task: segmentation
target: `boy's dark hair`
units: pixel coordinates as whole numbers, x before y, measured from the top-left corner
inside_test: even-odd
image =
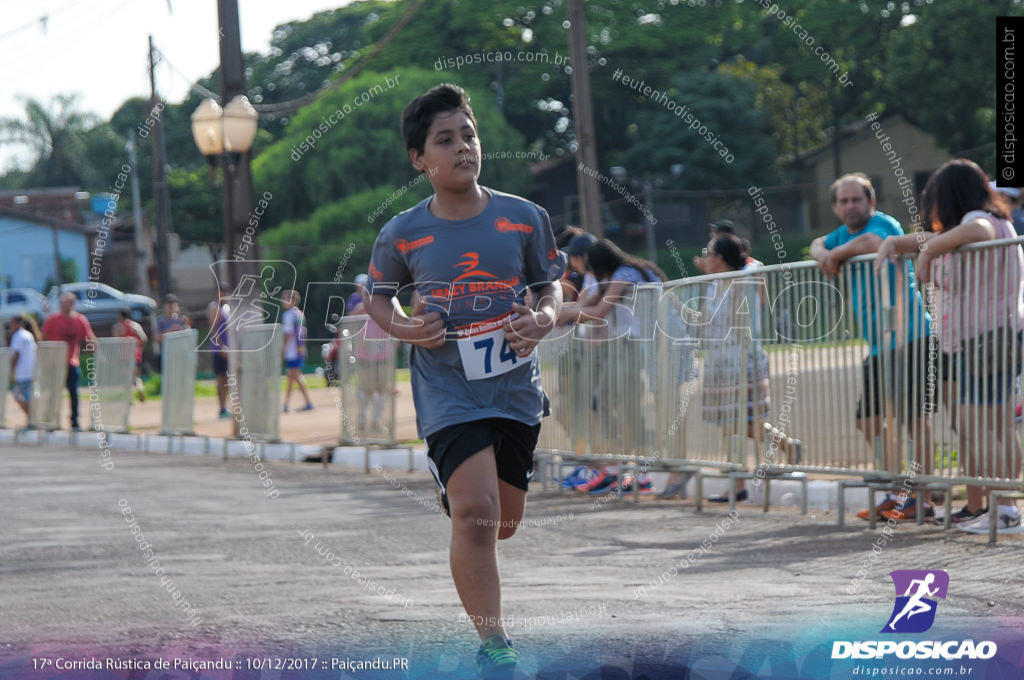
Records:
[[[983,170],[972,161],[965,159],[955,159],[944,164],[929,178],[923,193],[923,203],[924,229],[932,231],[939,225],[942,231],[952,229],[960,224],[964,215],[975,210],[984,210],[1002,219],[1010,219],[1010,213],[1004,199],[992,189]]]
[[[453,111],[462,111],[467,115],[475,128],[477,124],[469,102],[469,97],[462,88],[454,84],[444,83],[415,98],[404,108],[402,116],[402,134],[408,151],[414,149],[419,153],[423,154],[427,132],[437,114]]]

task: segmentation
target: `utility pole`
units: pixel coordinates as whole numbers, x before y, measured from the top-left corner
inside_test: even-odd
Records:
[[[249,152],[235,153],[229,151],[221,154],[224,185],[223,196],[223,211],[225,258],[228,262],[228,274],[233,300],[232,316],[241,320],[248,312],[259,308],[260,292],[255,286],[240,286],[243,281],[260,281],[258,242],[247,251],[240,248],[252,205],[253,184]],[[218,0],[218,18],[220,37],[221,102],[226,107],[236,95],[245,95],[245,81],[244,64],[240,41],[239,17],[237,0]],[[241,348],[241,328],[236,322],[228,326],[228,353],[229,373],[234,376],[239,396],[246,388],[245,377],[242,373],[239,352]],[[240,427],[237,419],[232,419],[234,436],[240,436]],[[247,252],[246,260],[235,260],[233,255],[238,252]],[[251,384],[247,389],[256,389]]]
[[[154,174],[154,196],[156,204],[157,242],[156,252],[159,276],[160,297],[170,292],[169,260],[170,252],[168,241],[168,233],[170,228],[169,191],[166,179],[166,148],[163,127],[162,116],[154,115],[159,100],[155,86],[155,65],[156,55],[151,34],[149,40],[149,71],[151,88],[150,111],[149,117],[155,119],[153,142]]]
[[[136,253],[137,277],[136,292],[145,295],[149,295],[148,264],[148,249],[146,245],[143,224],[143,216],[141,203],[135,130],[128,130],[128,147],[132,171],[130,176],[132,195],[133,221],[135,226],[134,233],[134,240]]]
[[[568,0],[567,7],[568,11],[571,65],[571,78],[573,98],[574,124],[577,142],[577,179],[582,228],[599,238],[603,237],[603,228],[600,193],[597,177],[589,175],[598,171],[596,142],[586,44],[584,0]]]
[[[259,249],[256,243],[246,249],[241,247],[252,205],[252,179],[249,153],[231,153],[222,154],[225,189],[223,199],[225,259],[229,261],[229,283],[233,289],[248,275],[259,276],[258,264],[234,260],[233,253],[246,252],[248,261],[259,260]],[[221,103],[226,106],[235,96],[245,94],[245,73],[240,38],[238,7],[237,0],[218,0],[218,12],[220,31],[220,47]]]

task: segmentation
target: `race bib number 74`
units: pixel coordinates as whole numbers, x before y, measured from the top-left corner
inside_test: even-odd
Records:
[[[469,380],[477,380],[489,378],[506,373],[527,363],[530,359],[517,356],[509,345],[504,333],[504,327],[518,316],[511,313],[500,318],[458,329],[459,337],[457,342],[464,371]]]

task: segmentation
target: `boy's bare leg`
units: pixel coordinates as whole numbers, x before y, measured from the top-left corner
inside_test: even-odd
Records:
[[[511,537],[515,532],[524,514],[526,502],[527,492],[499,479],[500,519],[498,539],[503,540]]]
[[[451,571],[456,588],[466,612],[482,639],[498,634],[505,636],[502,618],[500,580],[497,557],[497,542],[499,523],[501,519],[501,497],[493,447],[487,447],[470,457],[453,472],[446,487],[452,520],[452,534],[450,550]]]

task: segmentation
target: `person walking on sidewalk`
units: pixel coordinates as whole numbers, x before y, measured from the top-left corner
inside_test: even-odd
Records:
[[[11,375],[13,382],[13,394],[17,403],[27,417],[26,426],[31,423],[30,406],[33,388],[32,383],[35,369],[37,344],[40,334],[39,330],[33,317],[27,311],[12,318],[9,323],[10,327],[13,332],[10,345],[11,355]]]
[[[59,298],[60,310],[49,316],[44,323],[42,331],[46,340],[66,342],[67,348],[67,357],[65,385],[69,393],[70,405],[70,424],[72,431],[80,431],[78,385],[81,374],[80,367],[81,342],[85,341],[95,347],[97,339],[86,317],[75,310],[77,299],[75,293],[65,292]]]
[[[286,414],[289,410],[289,406],[293,383],[297,385],[307,403],[298,411],[309,411],[314,409],[302,372],[306,355],[306,348],[305,343],[306,333],[303,314],[297,306],[302,299],[297,290],[287,290],[283,295],[282,302],[285,311],[282,316],[282,325],[284,340],[282,349],[287,371],[287,382],[285,399],[283,409]]]

